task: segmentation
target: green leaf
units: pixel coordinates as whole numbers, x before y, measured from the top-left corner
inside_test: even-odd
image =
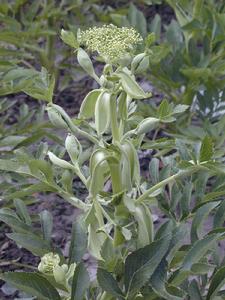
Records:
[[[147,34],[147,24],[146,19],[142,11],[138,10],[135,5],[131,3],[129,7],[128,15],[128,19],[131,25],[138,30],[143,37],[145,37]]]
[[[124,299],[123,293],[122,292],[118,285],[117,281],[114,278],[109,272],[101,268],[98,268],[97,275],[97,279],[100,286],[103,290],[119,299]]]
[[[21,233],[26,233],[30,231],[31,231],[30,225],[26,224],[19,219],[15,212],[10,209],[6,208],[2,208],[1,210],[0,208],[0,221],[4,222],[5,223],[9,226],[14,230]]]
[[[179,104],[178,106],[177,104],[173,110],[173,114],[178,114],[182,113],[188,109],[189,107],[190,106],[186,105]]]
[[[197,263],[192,265],[191,270],[192,274],[201,275],[208,274],[214,271],[214,270],[216,266],[216,265],[209,264],[203,263]]]
[[[159,182],[159,160],[156,158],[152,158],[149,165],[149,171],[151,179],[154,185],[155,184]]]
[[[42,226],[43,238],[48,242],[52,241],[51,240],[51,236],[53,227],[53,218],[51,213],[46,210],[45,210],[40,213],[41,228]]]
[[[172,118],[171,121],[174,119],[175,120],[173,117],[171,117],[173,113],[173,110],[171,105],[168,101],[164,99],[161,103],[159,107],[158,108],[158,113],[160,120],[164,120],[166,121],[169,117],[169,119]]]
[[[198,240],[194,243],[192,247],[184,258],[182,269],[183,270],[188,271],[186,270],[191,270],[191,268],[193,264],[198,262],[207,252],[207,251],[211,249],[214,244],[221,235],[222,234],[212,234],[210,235],[209,235],[200,240]]]
[[[182,300],[183,298],[175,296],[171,294],[166,290],[165,283],[167,275],[167,264],[165,259],[161,261],[161,262],[155,271],[150,280],[150,284],[157,295],[164,298],[164,299],[171,300]]]
[[[191,230],[191,237],[192,243],[193,243],[199,239],[198,235],[198,231],[201,227],[201,226],[205,219],[207,217],[211,210],[215,208],[219,203],[220,202],[215,202],[211,203],[208,203],[200,207],[197,211],[193,219]]]
[[[89,274],[88,273],[85,267],[83,261],[76,266],[73,278],[72,285],[71,300],[74,300],[83,299],[85,293],[89,286],[90,282]]]
[[[138,247],[143,247],[150,244],[153,240],[153,221],[151,213],[148,207],[145,204],[141,204],[143,205],[136,206],[135,212],[133,213],[136,220],[138,224],[138,233],[137,241]]]
[[[14,200],[14,204],[16,208],[17,213],[20,218],[23,222],[29,226],[31,226],[31,219],[29,213],[25,204],[23,203],[25,202],[19,199],[15,199],[17,200]]]
[[[135,251],[128,256],[125,262],[125,285],[127,297],[131,297],[135,295],[140,289],[150,278],[158,266],[168,250],[171,238],[171,235],[166,235],[162,239],[154,241],[153,243]]]
[[[6,272],[8,273],[4,273],[0,274],[0,278],[8,283],[25,292],[39,299],[44,300],[59,300],[61,299],[57,291],[51,284],[49,281],[37,273],[15,272]]]
[[[153,19],[150,24],[150,31],[155,33],[156,39],[159,40],[160,40],[161,36],[161,26],[162,28],[161,16],[159,14],[155,14],[155,15]]]
[[[211,280],[211,281],[208,292],[206,299],[207,300],[213,300],[216,295],[220,290],[223,286],[225,282],[225,266],[223,266],[214,274]]]
[[[200,151],[200,162],[210,161],[212,159],[213,153],[213,144],[212,139],[208,136],[207,136],[203,139]]]
[[[188,293],[191,298],[192,299],[199,300],[203,300],[197,281],[194,279],[193,279],[190,284],[188,288]]]
[[[73,32],[64,30],[63,28],[61,31],[61,38],[65,44],[66,44],[72,47],[73,48],[77,49],[79,46],[79,44],[74,35]]]
[[[83,221],[80,217],[78,220],[73,223],[71,238],[71,242],[69,252],[69,264],[76,263],[80,262],[81,261],[84,254],[86,253],[87,249],[87,234],[84,222]]]
[[[27,234],[21,233],[11,233],[6,236],[13,240],[19,245],[33,253],[33,254],[38,256],[42,256],[47,253],[52,251],[52,249],[47,242],[42,239],[38,236],[31,233],[25,233]]]

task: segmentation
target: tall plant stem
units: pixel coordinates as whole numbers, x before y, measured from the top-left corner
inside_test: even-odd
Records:
[[[119,127],[117,119],[117,107],[116,96],[112,95],[112,96],[110,100],[110,104],[111,122],[111,129],[113,138],[113,142],[119,142],[120,136],[119,131]]]

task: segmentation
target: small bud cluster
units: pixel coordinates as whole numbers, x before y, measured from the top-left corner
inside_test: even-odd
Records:
[[[38,267],[38,270],[43,273],[52,273],[54,268],[59,265],[60,261],[60,258],[58,254],[55,254],[51,252],[52,253],[45,254],[41,259],[41,261]]]
[[[81,45],[84,45],[89,51],[96,52],[106,60],[106,62],[115,63],[129,52],[132,51],[137,44],[143,40],[140,35],[134,28],[130,28],[124,27],[120,28],[111,24],[109,25],[105,25],[101,27],[94,27],[84,31],[80,31],[78,38]]]
[[[70,280],[73,276],[76,266],[75,262],[69,266],[65,264],[60,265],[60,258],[58,254],[55,254],[51,252],[46,254],[41,258],[41,262],[39,263],[38,268],[39,272],[51,276],[53,276],[56,282],[61,284],[67,287],[69,286],[69,282]]]

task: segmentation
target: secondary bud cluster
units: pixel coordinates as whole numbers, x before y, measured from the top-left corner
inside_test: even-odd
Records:
[[[41,259],[41,261],[39,265],[38,266],[38,270],[42,273],[53,273],[53,269],[57,266],[58,266],[60,262],[60,258],[58,254],[55,254],[51,252],[44,255]]]

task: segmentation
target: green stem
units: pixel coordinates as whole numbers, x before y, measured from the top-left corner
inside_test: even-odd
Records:
[[[121,171],[119,163],[119,162],[114,164],[110,164],[110,169],[112,185],[113,193],[116,194],[122,191],[122,184]]]
[[[74,166],[74,171],[76,174],[78,176],[85,186],[87,186],[87,180],[81,171],[79,167],[80,166]]]
[[[174,181],[184,176],[187,176],[193,174],[193,173],[198,171],[201,167],[199,166],[194,166],[190,171],[190,169],[178,172],[178,173],[171,176],[158,183],[144,192],[139,198],[135,200],[136,204],[140,204],[141,203],[150,195],[157,190]]]
[[[120,138],[119,129],[117,118],[117,107],[116,96],[112,96],[110,100],[110,105],[111,121],[111,127],[113,139],[113,142],[119,142]]]

